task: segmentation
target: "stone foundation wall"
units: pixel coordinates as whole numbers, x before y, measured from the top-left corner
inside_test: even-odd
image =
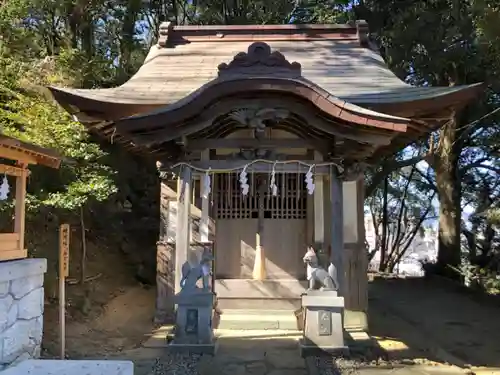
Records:
[[[43,283],[47,265],[46,259],[24,259],[19,260],[0,262],[0,371],[9,366],[31,358],[39,358],[43,332],[43,320],[44,294]]]

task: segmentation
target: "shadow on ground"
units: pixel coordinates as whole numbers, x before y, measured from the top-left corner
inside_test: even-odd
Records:
[[[417,278],[389,278],[377,277],[369,284],[369,320],[370,334],[376,337],[389,356],[397,359],[418,360],[422,358],[439,363],[448,363],[462,367],[500,367],[500,306],[496,297],[478,296],[442,280]]]

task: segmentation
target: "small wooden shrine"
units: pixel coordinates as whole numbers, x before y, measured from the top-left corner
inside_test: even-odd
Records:
[[[28,168],[31,165],[42,165],[54,168],[59,168],[60,164],[60,157],[53,151],[0,134],[0,158],[5,159],[0,164],[0,174],[3,174],[3,178],[0,184],[0,199],[3,200],[9,199],[9,193],[11,190],[7,176],[15,177],[14,199],[15,203],[14,230],[10,233],[0,233],[0,261],[23,259],[27,257],[27,251],[25,247],[25,204],[27,181],[30,172]]]
[[[315,25],[177,26],[167,23],[161,24],[158,43],[152,47],[141,68],[130,80],[119,87],[87,90],[51,87],[51,92],[58,102],[92,131],[114,142],[157,161],[162,181],[161,225],[157,253],[157,321],[165,321],[172,311],[172,296],[179,288],[181,265],[195,254],[200,244],[212,246],[214,254],[214,288],[222,307],[255,309],[294,308],[304,288],[305,270],[302,257],[309,243],[322,248],[336,265],[347,310],[345,325],[366,329],[367,295],[367,257],[364,240],[363,211],[363,169],[443,125],[459,109],[475,98],[482,89],[480,84],[449,87],[414,87],[405,83],[392,73],[371,43],[366,21],[343,25]],[[172,194],[168,180],[172,173],[178,178],[177,191]]]

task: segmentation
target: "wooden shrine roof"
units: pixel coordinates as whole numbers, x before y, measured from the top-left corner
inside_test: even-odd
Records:
[[[389,69],[380,55],[373,49],[368,36],[368,25],[363,21],[347,25],[271,25],[249,26],[173,26],[168,23],[161,24],[159,42],[151,48],[141,68],[131,79],[119,87],[103,89],[78,89],[50,87],[53,97],[80,121],[99,133],[139,151],[159,155],[173,152],[175,138],[188,136],[192,139],[221,136],[238,126],[231,112],[245,107],[260,100],[262,109],[273,104],[274,109],[288,109],[290,114],[280,121],[283,126],[294,131],[315,134],[316,140],[330,140],[333,145],[337,136],[348,141],[335,148],[343,157],[352,153],[353,159],[375,161],[438,127],[441,121],[448,119],[452,110],[462,107],[475,97],[482,89],[482,84],[450,87],[414,87],[402,81]]]
[[[55,151],[29,143],[21,141],[19,139],[0,134],[0,158],[2,158],[19,161],[28,164],[37,164],[47,166],[53,168],[59,168],[61,161],[61,157]]]
[[[97,121],[104,119],[111,121],[176,103],[217,77],[219,64],[231,61],[236,54],[247,50],[249,44],[256,41],[265,41],[272,49],[280,52],[290,61],[301,63],[303,77],[321,87],[332,95],[347,102],[396,116],[413,117],[433,113],[442,108],[459,103],[474,96],[477,91],[477,85],[446,87],[414,87],[400,80],[386,65],[380,54],[370,48],[370,44],[366,40],[366,23],[356,25],[271,25],[249,26],[176,26],[164,25],[160,32],[160,41],[151,48],[141,68],[131,79],[119,87],[102,89],[78,89],[49,87],[56,99],[73,113],[84,112],[81,121],[93,118]]]

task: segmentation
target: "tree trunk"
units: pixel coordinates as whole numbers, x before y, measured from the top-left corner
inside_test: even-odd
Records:
[[[83,284],[85,283],[86,275],[86,263],[87,253],[86,236],[86,232],[84,216],[84,209],[82,205],[80,208],[80,218],[81,240],[81,251],[82,249],[81,258],[81,263],[80,284],[84,285]]]
[[[387,262],[388,240],[387,236],[388,232],[388,182],[389,180],[387,176],[384,181],[383,200],[383,208],[382,231],[382,238],[380,252],[380,256],[379,271],[383,272],[387,271]]]
[[[460,144],[458,126],[458,119],[456,115],[453,120],[448,123],[441,129],[440,138],[440,145],[436,151],[436,155],[434,159],[434,167],[436,174],[436,180],[440,206],[439,213],[438,252],[436,272],[441,275],[452,278],[459,278],[459,274],[452,268],[458,268],[461,263],[461,243],[460,239],[461,231],[461,182],[458,176],[458,163],[461,149]]]

